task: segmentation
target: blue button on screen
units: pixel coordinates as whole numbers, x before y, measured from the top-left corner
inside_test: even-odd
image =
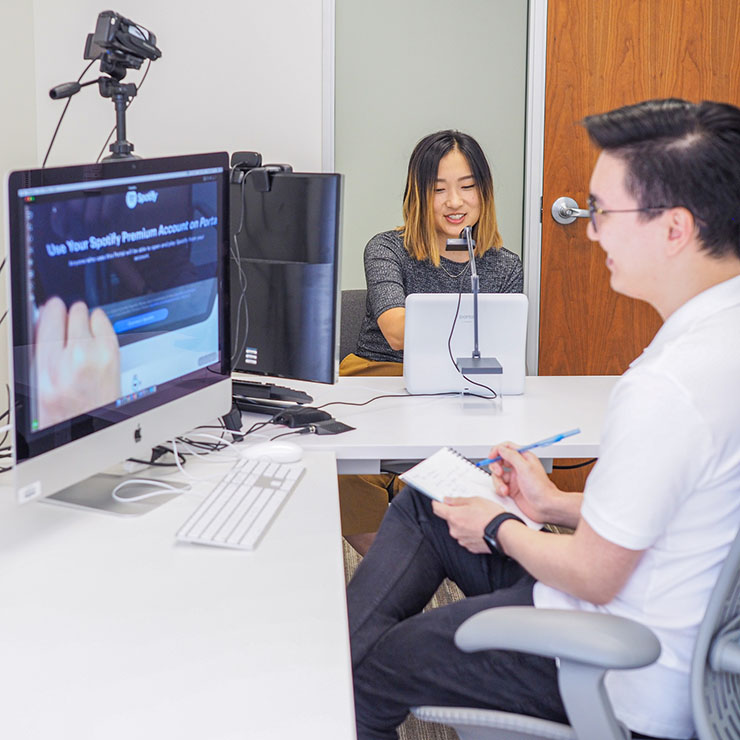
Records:
[[[168,317],[168,309],[162,308],[160,309],[129,317],[116,321],[113,326],[116,333],[119,334],[163,321]]]

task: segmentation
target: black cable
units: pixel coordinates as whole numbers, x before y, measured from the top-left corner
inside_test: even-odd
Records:
[[[149,460],[134,458],[128,458],[128,461],[149,466],[158,467],[179,467],[177,463],[167,463],[157,462],[158,459],[166,454],[174,454],[172,450],[162,445],[158,445],[157,447],[152,448],[151,455]],[[183,453],[178,451],[177,455],[181,465],[184,465],[187,461]]]
[[[185,437],[178,437],[177,441],[190,446],[190,447],[208,452],[218,452],[230,446],[229,444],[225,443],[222,444],[217,442],[208,442],[199,440],[195,440]]]
[[[232,367],[237,359],[241,356],[246,345],[249,328],[249,321],[248,304],[246,299],[247,289],[247,277],[241,265],[238,247],[238,237],[244,229],[246,216],[245,188],[247,177],[245,173],[240,186],[240,198],[241,204],[239,225],[233,237],[233,242],[230,246],[231,255],[235,264],[237,278],[240,292],[236,310],[236,324],[234,335],[238,340],[240,333],[240,327],[242,315],[242,305],[245,323],[242,345],[234,348],[231,358]]]
[[[467,382],[487,390],[492,394],[491,398],[494,399],[498,397],[498,393],[488,386],[482,383],[473,380],[463,373],[456,361],[452,353],[451,344],[452,339],[458,318],[461,304],[462,290],[462,272],[458,285],[458,299],[454,316],[450,332],[448,336],[447,346],[450,359],[454,367]],[[472,396],[477,394],[468,394]]]
[[[5,256],[0,264],[0,273],[6,264],[7,256],[6,257]]]
[[[154,462],[136,458],[127,458],[127,461],[153,467],[180,467],[175,463],[166,463]],[[188,461],[185,459],[181,459],[181,465],[183,465]]]
[[[598,458],[592,458],[594,459],[587,460],[580,463],[567,465],[557,465],[553,464],[553,469],[561,469],[565,470],[570,469],[575,469],[587,466],[592,464],[596,462]]]
[[[255,422],[246,432],[242,432],[242,434],[247,435],[256,431],[271,423],[272,419],[274,419],[275,415],[269,419],[261,422]]]
[[[6,382],[5,386],[7,398],[7,410],[0,418],[1,420],[7,416],[10,418],[11,395],[9,386]],[[8,438],[9,431],[7,429],[3,435],[2,439],[0,441],[0,450],[11,449],[11,444],[5,447],[5,443]]]
[[[449,396],[460,396],[460,391],[451,391],[449,392],[426,393],[416,394],[385,394],[374,397],[366,401],[362,402],[335,401],[326,403],[320,406],[314,407],[317,409],[323,409],[332,405],[343,405],[361,407],[380,399],[387,398],[411,398],[426,397]],[[463,395],[488,400],[494,400],[492,397],[479,394],[469,393]],[[263,425],[271,422],[267,421]]]
[[[220,425],[200,425],[194,428],[193,432],[198,429],[215,429],[227,433],[233,433],[234,430],[229,429],[225,427],[223,423]]]
[[[287,432],[282,433],[271,437],[269,441],[273,441],[274,440],[285,436],[294,435],[301,435],[307,433],[305,429],[301,428],[302,429],[297,429]]]
[[[42,169],[44,168],[48,159],[51,150],[63,119],[71,102],[72,97],[69,97],[61,114],[48,148],[42,164]],[[93,64],[95,60],[92,60],[85,68],[78,78],[76,82],[80,82],[83,77]]]

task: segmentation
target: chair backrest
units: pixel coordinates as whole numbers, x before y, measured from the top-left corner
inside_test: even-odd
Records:
[[[366,289],[341,290],[340,344],[340,350],[339,355],[340,361],[349,354],[355,351],[360,330],[366,311]]]
[[[739,532],[723,565],[699,630],[692,660],[691,675],[691,698],[695,725],[700,740],[732,740],[738,737],[737,729],[740,725],[740,650],[740,536]]]

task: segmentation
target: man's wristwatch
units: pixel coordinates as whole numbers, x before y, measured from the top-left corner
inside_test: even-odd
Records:
[[[518,516],[509,512],[503,512],[492,519],[484,529],[484,539],[491,551],[497,553],[506,554],[500,546],[497,539],[499,528],[504,521],[511,519],[521,522],[522,524],[526,523]]]

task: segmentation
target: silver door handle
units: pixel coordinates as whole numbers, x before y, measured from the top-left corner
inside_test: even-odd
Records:
[[[588,218],[591,212],[587,209],[580,209],[577,202],[573,199],[567,196],[563,196],[555,200],[552,205],[551,212],[553,219],[557,222],[564,225],[572,223],[578,218]]]

